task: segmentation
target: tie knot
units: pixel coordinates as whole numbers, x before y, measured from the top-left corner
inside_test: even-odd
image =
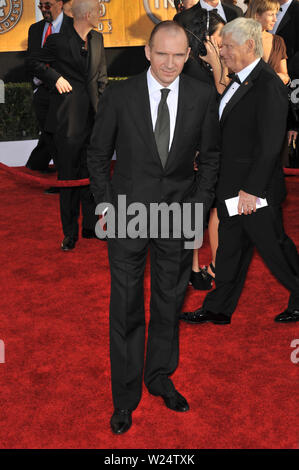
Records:
[[[163,88],[159,91],[161,91],[161,101],[162,101],[166,102],[168,95],[170,91],[171,90],[167,88]]]

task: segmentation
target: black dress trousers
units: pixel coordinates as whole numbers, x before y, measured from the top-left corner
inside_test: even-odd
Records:
[[[178,337],[178,320],[190,276],[192,263],[192,250],[184,250],[182,240],[150,239],[110,239],[108,241],[108,246],[111,276],[110,321],[110,352],[113,402],[116,408],[136,409],[141,397],[143,372],[145,384],[151,393],[157,395],[170,395],[173,391],[173,385],[168,376],[174,372],[178,363],[179,348]],[[145,368],[144,367],[145,345],[145,318],[143,281],[148,250],[150,250],[151,278],[150,320],[149,324]]]
[[[206,297],[203,305],[204,309],[216,313],[223,313],[230,317],[235,310],[242,291],[249,265],[253,255],[253,250],[255,246],[259,253],[272,273],[290,292],[288,309],[299,308],[299,259],[297,250],[291,239],[284,233],[281,206],[269,206],[260,209],[250,215],[245,215],[229,217],[220,217],[219,230],[219,244],[216,256],[216,289],[210,292]],[[221,209],[218,205],[218,215]],[[252,291],[254,295],[254,285]]]
[[[48,89],[41,85],[36,89],[38,90],[33,95],[33,105],[40,131],[40,133],[37,145],[33,150],[26,164],[31,170],[43,171],[47,169],[50,161],[53,158],[55,164],[55,147],[53,137],[54,136],[45,130],[45,126],[49,105],[50,97]]]

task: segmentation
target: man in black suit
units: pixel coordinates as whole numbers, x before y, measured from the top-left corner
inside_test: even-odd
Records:
[[[33,105],[39,126],[40,130],[40,134],[37,145],[33,150],[26,164],[29,169],[37,171],[49,171],[49,163],[55,154],[53,139],[51,135],[45,131],[45,124],[48,111],[50,98],[49,93],[49,89],[46,84],[31,74],[33,89]],[[65,31],[68,25],[72,24],[72,20],[62,12],[64,1],[54,0],[44,2],[40,2],[39,6],[44,19],[31,25],[28,34],[28,42],[27,57],[33,53],[39,51],[43,46],[48,35]]]
[[[88,166],[90,174],[91,188],[97,203],[111,203],[115,208],[118,195],[126,195],[127,206],[138,202],[148,211],[152,204],[190,202],[194,208],[194,202],[203,202],[205,213],[211,205],[218,171],[219,151],[219,128],[216,110],[215,92],[211,86],[180,74],[189,54],[188,41],[184,29],[172,20],[157,24],[145,49],[146,56],[151,65],[147,72],[107,88],[98,112],[88,153]],[[178,365],[178,317],[190,276],[192,260],[192,250],[184,249],[184,242],[182,238],[151,237],[143,220],[140,229],[146,235],[135,238],[121,235],[108,239],[108,245],[111,276],[110,320],[110,338],[112,391],[115,410],[111,419],[112,432],[119,434],[130,429],[132,411],[137,407],[141,397],[144,360],[145,329],[143,283],[144,271],[149,248],[151,261],[151,317],[149,326],[144,381],[150,393],[162,397],[167,407],[175,411],[182,412],[189,410],[188,402],[178,393],[169,377]],[[109,176],[110,162],[115,148],[117,156],[112,181]],[[194,156],[199,148],[199,174],[194,174]],[[126,209],[118,208],[118,221],[126,214]]]
[[[195,17],[200,16],[202,8],[209,11],[213,11],[221,16],[224,20],[224,21],[228,22],[240,16],[240,14],[230,6],[224,3],[219,0],[209,0],[205,1],[201,0],[192,7],[185,10],[179,13],[174,16],[174,20],[180,24],[184,27],[188,27],[188,25]]]
[[[219,114],[222,133],[222,152],[220,173],[216,191],[218,215],[220,220],[219,231],[219,244],[216,257],[216,289],[208,294],[202,307],[194,312],[184,312],[180,318],[188,322],[197,323],[211,322],[217,324],[228,324],[240,297],[255,246],[269,268],[276,277],[291,293],[287,309],[274,319],[278,322],[293,322],[299,320],[299,260],[297,250],[291,239],[285,234],[282,220],[281,205],[286,195],[284,177],[280,159],[281,150],[285,136],[288,110],[287,92],[281,80],[261,58],[263,52],[260,25],[253,19],[239,18],[223,27],[221,55],[227,67],[237,74],[223,94],[220,101]],[[238,195],[238,214],[229,216],[225,201]],[[265,198],[268,205],[258,209],[259,198]],[[251,291],[254,297],[254,285]]]
[[[281,7],[277,14],[277,19],[274,27],[271,32],[274,34],[280,35],[285,41],[287,52],[287,60],[288,72],[291,80],[298,79],[299,77],[299,0],[279,0]],[[297,124],[292,123],[292,125],[298,128],[299,114],[298,105],[297,110],[293,109],[293,114],[296,116],[295,121]],[[299,161],[299,137],[298,135],[296,144],[297,162]]]
[[[288,72],[292,80],[299,77],[299,0],[279,0],[281,7],[277,14],[277,19],[274,27],[271,33],[279,35],[284,39],[286,45],[288,60],[287,58]]]
[[[103,91],[107,83],[106,63],[102,35],[93,29],[98,25],[100,11],[98,0],[74,0],[72,7],[74,22],[63,34],[54,34],[49,37],[40,52],[31,55],[29,62],[34,74],[49,86],[52,90],[49,109],[45,126],[47,131],[54,134],[54,140],[57,151],[56,161],[59,180],[72,180],[88,178],[88,173],[86,163],[86,151],[99,101],[100,95]],[[82,234],[83,238],[94,238],[96,221],[94,200],[90,192],[89,186],[60,187],[60,209],[64,238],[61,247],[65,252],[74,248],[78,237],[78,220],[80,209],[80,199],[82,204],[83,223]]]

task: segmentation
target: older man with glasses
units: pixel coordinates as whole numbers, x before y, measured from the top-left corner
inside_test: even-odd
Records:
[[[49,162],[55,155],[55,149],[51,134],[47,133],[44,128],[49,106],[49,89],[44,83],[35,77],[31,76],[33,87],[33,104],[40,130],[40,134],[37,146],[33,150],[28,160],[26,165],[29,169],[37,171],[49,172]],[[45,2],[39,2],[39,7],[44,19],[30,26],[28,36],[28,48],[27,52],[28,56],[42,48],[48,36],[54,33],[64,32],[68,25],[72,25],[72,19],[63,13],[63,5],[66,0],[53,0]],[[50,188],[47,192],[56,192],[54,189]]]

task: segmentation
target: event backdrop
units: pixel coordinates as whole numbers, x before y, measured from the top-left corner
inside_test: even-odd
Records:
[[[99,29],[104,35],[105,47],[139,46],[144,45],[155,23],[161,20],[172,19],[175,13],[174,0],[100,0],[101,18]],[[38,0],[0,0],[0,52],[19,51],[24,51],[27,47],[27,35],[29,26],[41,18],[41,15],[37,6],[39,2]]]

